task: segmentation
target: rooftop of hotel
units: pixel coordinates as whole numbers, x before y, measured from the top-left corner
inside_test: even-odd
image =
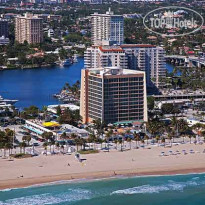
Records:
[[[42,19],[37,16],[30,13],[25,13],[24,16],[19,15],[16,17],[20,18],[33,19]]]
[[[111,11],[110,7],[109,10],[104,14],[100,14],[97,12],[96,11],[93,15],[92,13],[91,16],[113,16],[124,17],[121,15],[114,15],[114,13],[115,12]]]
[[[146,48],[155,48],[156,46],[155,45],[147,44],[123,44],[119,47],[124,48],[125,48],[129,47],[127,48],[132,47]]]
[[[91,46],[95,48],[99,48],[101,52],[123,52],[125,48],[161,48],[159,47],[154,45],[148,44],[123,44],[121,45],[109,45],[93,46]]]
[[[142,71],[132,70],[128,69],[124,69],[117,67],[105,67],[101,68],[93,68],[92,70],[92,68],[88,70],[93,74],[94,74],[102,76],[117,75],[129,75],[140,74],[144,74],[144,72]]]
[[[101,45],[103,46],[99,46],[99,49],[103,52],[111,52],[109,51],[116,52],[123,52],[123,50],[120,46],[114,45],[111,46],[107,45]]]

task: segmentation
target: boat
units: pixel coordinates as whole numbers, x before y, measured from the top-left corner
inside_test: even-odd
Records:
[[[71,64],[70,59],[64,59],[66,60],[62,61],[62,66],[70,66]]]
[[[78,58],[77,60],[78,56],[77,54],[74,54],[73,59],[73,63],[77,63],[78,62]]]
[[[0,103],[0,108],[4,108],[8,107],[8,108],[13,106],[10,104],[5,103],[1,102]]]
[[[4,99],[1,95],[0,97],[0,103],[10,104],[13,105],[17,102],[19,101],[17,100]]]

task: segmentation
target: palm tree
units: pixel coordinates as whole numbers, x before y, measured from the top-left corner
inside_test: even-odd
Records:
[[[98,138],[98,142],[101,144],[101,148],[102,150],[102,145],[104,141],[102,141],[104,140],[100,138],[99,140]]]
[[[77,151],[78,153],[79,149],[80,142],[79,138],[75,138],[74,141],[76,145]]]
[[[5,132],[1,131],[0,132],[0,148],[3,149],[4,149],[4,158],[6,155],[6,147],[5,146],[8,141],[8,138],[7,140]]]
[[[97,140],[96,136],[95,136],[94,132],[93,132],[89,134],[89,138],[88,138],[90,143],[93,143],[93,148],[95,151],[95,144]]]
[[[86,143],[86,140],[84,138],[80,138],[80,143],[81,147],[84,147],[82,148],[85,152]]]
[[[143,149],[145,147],[144,144],[145,143],[143,138],[142,140],[141,138],[141,142],[143,145]]]
[[[22,139],[24,142],[27,141],[27,145],[29,146],[29,142],[31,141],[31,136],[30,135],[26,135],[22,137]]]
[[[165,145],[166,140],[163,136],[161,139],[161,143],[163,143],[164,145],[165,148]]]
[[[10,149],[13,149],[14,133],[14,131],[8,128],[6,129],[5,130],[6,144],[5,144],[8,149],[9,149],[9,153],[10,153]]]
[[[194,134],[190,132],[189,134],[188,132],[188,136],[190,140],[190,145],[191,143],[191,141],[192,137],[196,136]]]
[[[149,132],[150,132],[153,138],[154,135],[154,138],[156,134],[163,131],[164,129],[164,123],[163,123],[157,118],[158,119],[150,120],[148,121],[147,125],[146,125]]]
[[[197,132],[197,136],[199,132],[199,130],[200,130],[205,127],[204,126],[204,125],[200,123],[195,123],[197,124],[194,124],[191,128]]]
[[[63,149],[63,155],[64,153],[64,145],[61,145],[61,149]]]
[[[133,135],[136,142],[136,149],[139,144],[140,138],[139,133],[138,135],[135,131]]]
[[[123,144],[122,139],[119,139],[118,142],[121,146],[121,151],[123,151],[122,146],[122,142]]]
[[[106,138],[108,151],[109,153],[109,141],[111,136],[111,132],[109,130],[106,134]]]
[[[159,143],[160,137],[158,134],[155,138],[156,142],[157,141],[159,147]]]
[[[6,143],[5,145],[5,149],[8,150],[9,150],[9,156],[11,153],[11,149],[13,149],[13,147],[12,143]]]
[[[130,128],[129,130],[128,128],[125,133],[129,135],[131,132]]]
[[[131,142],[132,142],[131,138],[127,138],[127,142],[129,142],[130,148],[131,151]]]
[[[57,147],[58,151],[60,146],[59,142],[55,142],[55,146]]]
[[[149,136],[147,135],[145,135],[145,138],[147,142],[147,146],[148,144]]]
[[[117,146],[118,140],[117,139],[115,140],[114,141],[116,147],[116,151],[117,150]]]
[[[204,129],[201,133],[201,134],[204,138],[204,143],[205,141],[205,131]]]
[[[24,152],[25,155],[25,149],[27,145],[24,141],[21,143],[21,147],[23,148]]]
[[[97,136],[100,137],[104,132],[104,128],[106,127],[106,123],[105,122],[100,120],[101,119],[96,119],[98,120],[93,120],[94,128],[95,129],[97,130]]]
[[[174,117],[173,116],[171,120],[171,124],[173,127],[173,132],[176,133],[176,137],[178,134],[178,130],[179,132],[178,126],[179,122],[175,116]],[[173,133],[173,143],[174,141],[175,133],[174,135]]]
[[[170,145],[172,148],[172,135],[170,134],[168,134],[168,138],[170,141]]]
[[[68,138],[65,132],[63,132],[60,137],[60,138],[64,140]],[[72,132],[72,134],[73,134],[73,133]]]
[[[53,154],[55,150],[55,148],[54,144],[55,146],[55,141],[53,140],[50,142],[53,147]]]
[[[89,148],[90,150],[90,145],[93,141],[91,137],[89,136],[87,140],[87,143],[89,144]]]
[[[47,149],[48,143],[46,142],[44,142],[43,145],[45,152],[46,150],[46,156],[47,154]]]

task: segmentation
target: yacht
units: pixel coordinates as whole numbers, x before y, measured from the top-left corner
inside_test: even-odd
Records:
[[[78,62],[78,58],[77,60],[78,56],[77,54],[74,54],[73,59],[73,63],[77,63]]]
[[[4,99],[1,95],[0,98],[0,103],[11,104],[12,105],[16,103],[17,101],[18,103],[18,100],[14,100]]]
[[[70,59],[64,59],[66,60],[62,61],[62,66],[70,66],[71,64]]]

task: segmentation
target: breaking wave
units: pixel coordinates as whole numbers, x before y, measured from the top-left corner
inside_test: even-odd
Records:
[[[42,204],[47,205],[56,204],[64,202],[72,202],[76,201],[89,199],[92,197],[92,193],[88,190],[82,189],[68,189],[68,191],[60,194],[53,195],[49,193],[42,194],[16,198],[15,199],[11,199],[4,201],[5,202],[0,201],[0,205],[42,205]]]
[[[116,194],[124,194],[128,195],[137,194],[148,194],[164,192],[169,191],[182,191],[187,187],[191,187],[196,186],[205,185],[205,181],[198,181],[199,178],[197,177],[193,178],[191,178],[193,179],[186,182],[177,182],[170,180],[169,180],[167,184],[159,185],[144,185],[131,188],[124,189],[120,190],[113,191],[111,194],[111,195]]]

